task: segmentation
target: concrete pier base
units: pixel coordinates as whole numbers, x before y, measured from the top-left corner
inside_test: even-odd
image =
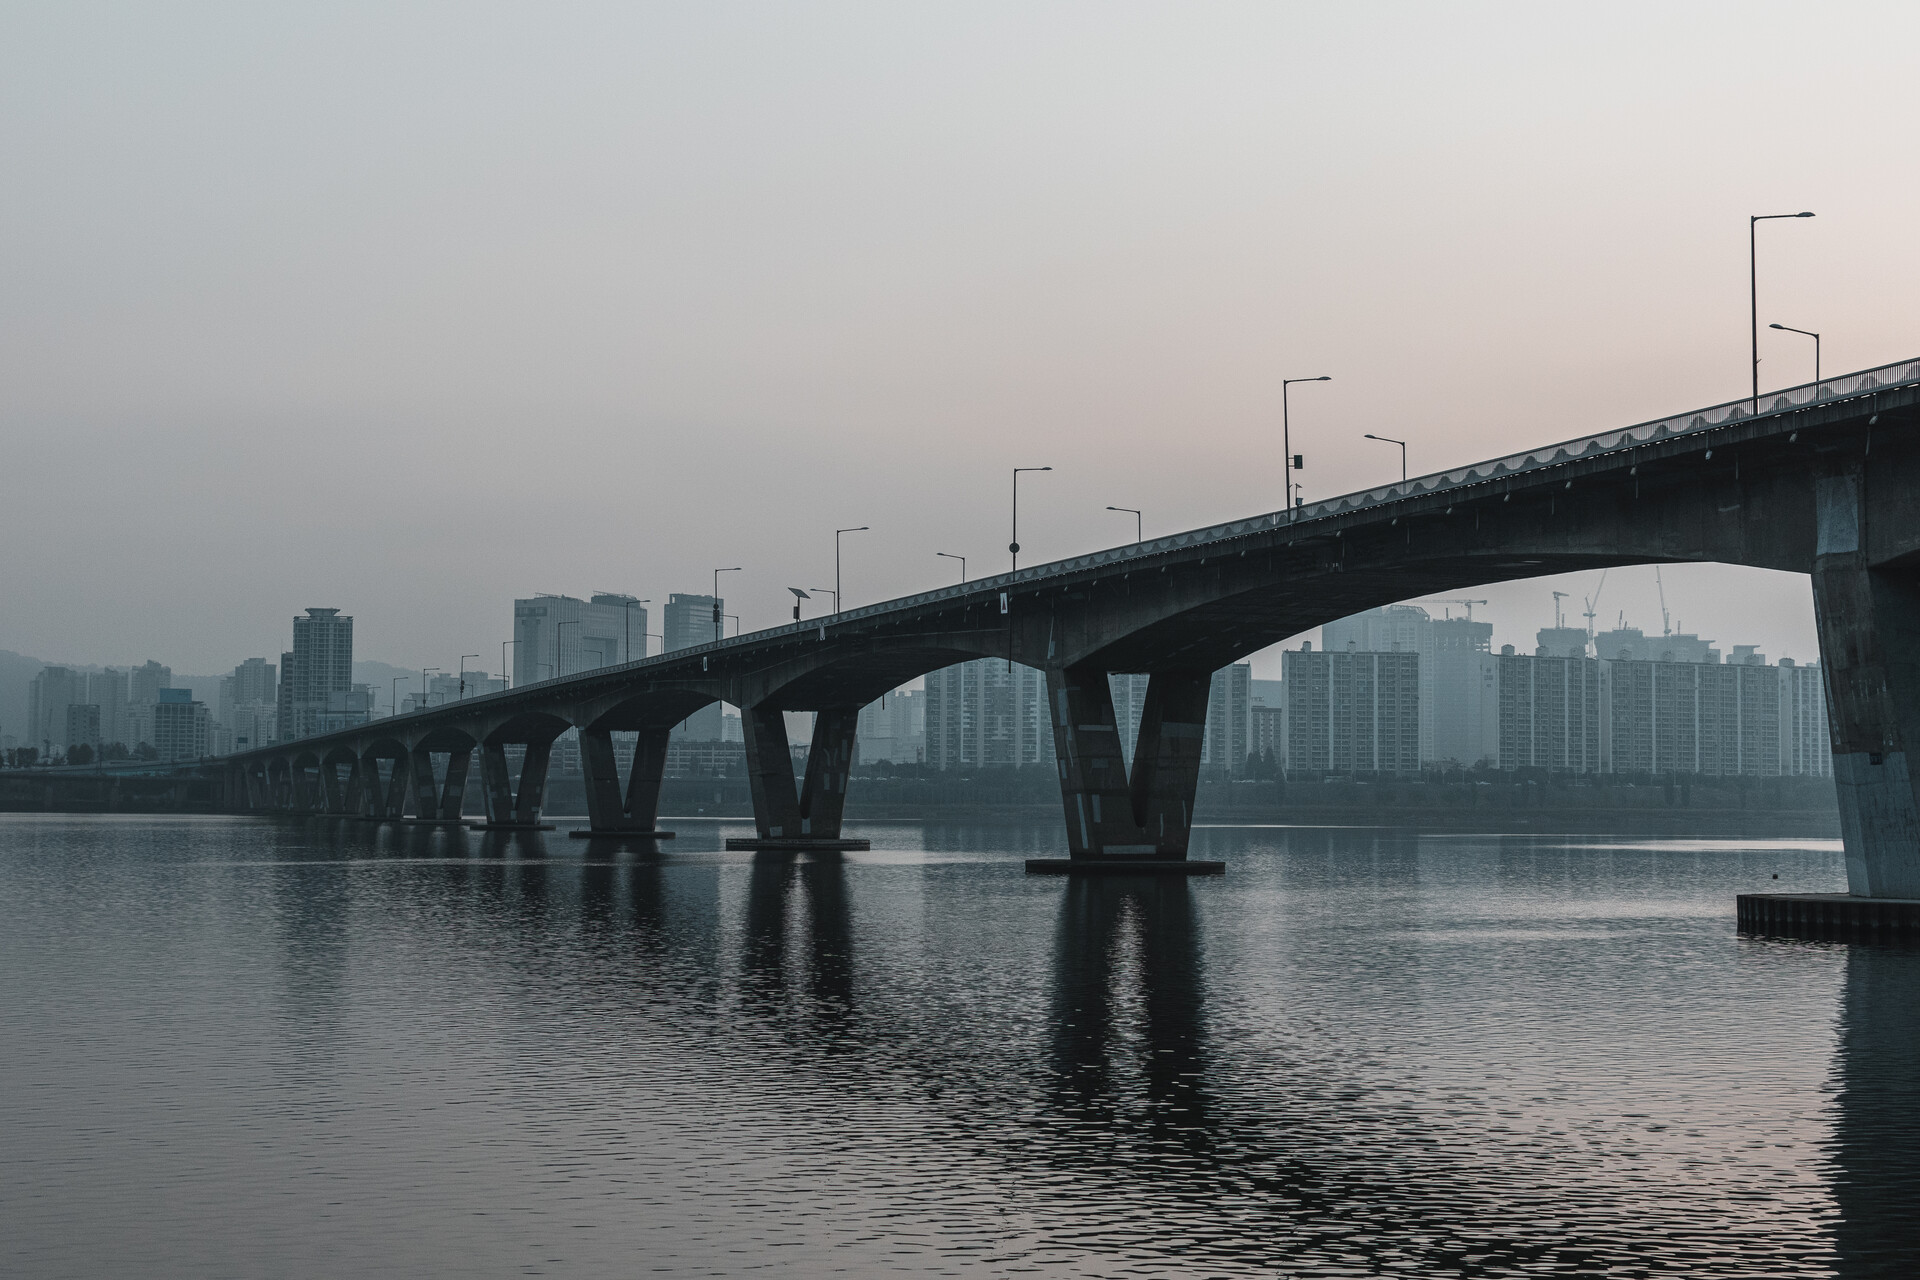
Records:
[[[657,840],[672,839],[676,837],[675,831],[652,829],[614,829],[610,830],[576,829],[569,832],[569,839],[650,839]]]
[[[451,829],[464,829],[470,825],[466,819],[416,818],[388,819],[400,826]]]
[[[1095,874],[1223,875],[1226,864],[1222,861],[1181,859],[1124,858],[1118,859],[1094,858],[1037,858],[1025,860],[1026,871],[1031,874],[1068,875]]]
[[[536,831],[552,831],[557,829],[557,824],[534,822],[496,822],[480,821],[467,823],[470,829],[480,831],[519,831],[523,832]]]
[[[1920,942],[1920,899],[1873,898],[1841,894],[1743,894],[1737,896],[1738,929],[1744,933],[1766,936]]]
[[[758,838],[727,838],[724,848],[729,851],[820,852],[866,851],[872,847],[869,839]]]

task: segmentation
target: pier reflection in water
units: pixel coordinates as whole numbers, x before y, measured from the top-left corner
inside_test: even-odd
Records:
[[[1558,1274],[1585,1268],[1704,1275],[1904,1275],[1920,1261],[1911,1226],[1920,1156],[1915,958],[1901,953],[1739,939],[1731,929],[1731,892],[1759,881],[1821,889],[1840,872],[1828,846],[1407,835],[1363,830],[1203,829],[1194,853],[1230,861],[1223,880],[1037,880],[1019,859],[1052,851],[1048,829],[875,827],[876,852],[829,860],[721,853],[722,823],[684,822],[673,848],[327,822],[38,818],[0,822],[0,1210],[22,1274],[475,1273],[735,1273],[751,1260],[784,1272],[1003,1274]]]

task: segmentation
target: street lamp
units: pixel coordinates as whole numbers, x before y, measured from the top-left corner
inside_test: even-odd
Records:
[[[967,557],[950,553],[938,552],[935,554],[939,557],[955,559],[960,562],[961,570],[961,581],[963,585],[967,581],[966,558]]]
[[[812,598],[805,590],[794,587],[787,588],[795,596],[795,602],[793,608],[793,618],[796,623],[801,620],[801,608],[800,601]]]
[[[735,633],[736,637],[741,633],[741,623],[738,615],[728,614],[724,614],[723,616],[734,621],[736,625],[736,629]]]
[[[823,587],[816,587],[809,590],[815,593],[822,593],[834,595],[834,613],[837,615],[840,611],[840,605],[837,590]]]
[[[721,573],[727,572],[742,571],[740,567],[716,569],[712,572],[714,585],[712,599],[714,642],[722,641],[724,629],[721,600],[719,592],[718,578]]]
[[[1019,468],[1012,469],[1012,534],[1009,549],[1012,560],[1012,570],[1017,573],[1017,559],[1020,549],[1017,532],[1018,475],[1024,472],[1051,471],[1051,466]]]
[[[428,705],[427,686],[427,677],[429,672],[439,673],[444,669],[436,668],[422,668],[422,685],[421,706],[423,710]]]
[[[1407,479],[1406,442],[1382,436],[1371,433],[1365,433],[1363,438],[1398,445],[1401,451],[1402,467],[1402,480],[1403,486]]]
[[[1758,415],[1758,379],[1760,358],[1758,351],[1756,226],[1758,221],[1792,218],[1810,218],[1816,215],[1810,211],[1791,214],[1750,216],[1750,293],[1752,348],[1752,381],[1753,413]]]
[[[836,614],[841,611],[840,607],[841,563],[840,538],[845,532],[868,531],[869,527],[865,526],[835,530],[835,547],[836,587],[834,593]]]
[[[1288,388],[1295,383],[1331,381],[1330,375],[1313,377],[1288,379],[1282,379],[1283,401],[1283,474],[1285,491],[1283,505],[1290,510],[1295,505],[1294,484],[1291,480],[1291,471],[1301,469],[1301,461],[1292,454],[1290,446],[1290,425],[1288,395]]]
[[[390,692],[390,715],[398,715],[397,692],[397,684],[408,677],[402,676],[392,678]]]
[[[564,676],[563,649],[563,639],[561,632],[565,625],[582,625],[580,619],[557,622],[555,628],[556,637],[555,670],[557,676]]]
[[[623,661],[631,661],[631,609],[637,605],[651,603],[651,599],[638,599],[628,598],[623,605],[623,622],[624,626],[623,641]]]
[[[507,687],[511,687],[512,681],[509,675],[510,670],[507,659],[507,649],[509,645],[516,645],[520,642],[516,639],[502,641],[502,677]]]
[[[1768,326],[1772,329],[1796,333],[1811,337],[1814,341],[1815,353],[1815,378],[1814,399],[1817,400],[1819,395],[1820,369],[1820,344],[1821,336],[1818,332],[1807,331],[1775,323]]]
[[[1141,510],[1108,505],[1106,509],[1111,511],[1136,514],[1136,543],[1144,542],[1143,529],[1143,519]]]
[[[464,661],[468,658],[476,658],[480,656],[478,653],[467,655],[461,655],[460,662],[459,673],[458,696],[459,700],[464,700]]]

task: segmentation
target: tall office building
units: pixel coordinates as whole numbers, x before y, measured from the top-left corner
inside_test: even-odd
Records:
[[[716,609],[719,613],[724,631],[724,599],[716,600],[714,596],[673,593],[669,597],[663,613],[663,638],[665,651],[669,652],[715,641],[721,635],[715,628]],[[673,729],[672,736],[675,740],[694,742],[716,742],[724,739],[723,704],[713,703],[698,711]]]
[[[351,708],[347,696],[355,692],[352,676],[353,652],[353,617],[340,615],[338,608],[308,608],[306,617],[293,619],[293,649],[283,654],[279,686],[277,726],[284,741],[320,732],[322,724],[335,728],[364,721],[370,714],[366,707]]]
[[[1578,773],[1598,772],[1603,766],[1603,664],[1595,659],[1575,655],[1571,644],[1563,656],[1549,656],[1543,644],[1540,653],[1522,656],[1506,645],[1495,661],[1497,678],[1497,758],[1500,769],[1539,768]],[[1583,631],[1579,651],[1585,650]]]
[[[67,742],[68,706],[87,704],[84,675],[64,666],[47,666],[29,682],[29,702],[26,744],[44,752],[63,749]]]
[[[712,596],[675,593],[669,596],[664,612],[663,636],[665,651],[670,652],[700,644],[710,643],[722,637],[715,627],[716,609],[724,624],[725,599],[717,600]]]
[[[1044,673],[1004,659],[978,659],[930,673],[925,677],[925,713],[926,763],[938,769],[1054,764],[1053,736]]]
[[[576,675],[582,672],[647,656],[647,611],[637,598],[617,593],[597,593],[588,600],[553,593],[514,600],[514,656],[513,683],[517,686],[551,678]]]
[[[1285,733],[1287,770],[1302,775],[1369,773],[1415,773],[1420,768],[1420,654],[1410,651],[1365,652],[1314,652],[1309,645],[1282,653],[1286,706]]]
[[[105,667],[101,672],[87,675],[86,701],[100,708],[100,744],[134,745],[129,722],[130,685],[127,672]]]

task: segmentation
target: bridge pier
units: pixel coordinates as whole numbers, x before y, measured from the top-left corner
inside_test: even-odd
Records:
[[[676,833],[657,830],[658,806],[671,726],[646,726],[638,729],[631,771],[623,792],[609,728],[581,728],[580,743],[590,830],[573,832],[574,837],[619,836],[670,839]]]
[[[433,752],[424,744],[413,747],[409,754],[409,772],[414,792],[415,822],[429,824],[458,824],[461,820],[461,812],[472,749],[448,751],[443,781],[437,781],[432,759]]]
[[[1915,771],[1920,759],[1909,753],[1920,744],[1920,573],[1912,569],[1868,568],[1861,533],[1863,474],[1821,477],[1816,483],[1819,541],[1812,582],[1828,708],[1835,778],[1850,894],[1858,897],[1920,899],[1920,798]]]
[[[368,802],[365,816],[375,821],[392,821],[400,819],[404,815],[408,769],[407,757],[396,754],[377,754],[370,752],[362,757],[363,784]],[[391,761],[391,772],[386,780],[382,780],[379,766],[382,759]]]
[[[1215,874],[1225,869],[1221,863],[1187,860],[1211,679],[1210,671],[1178,670],[1151,674],[1129,773],[1122,749],[1107,671],[1090,665],[1047,671],[1050,710],[1069,844],[1069,859],[1028,859],[1027,870],[1042,873],[1113,871],[1167,871],[1190,874]]]
[[[543,824],[540,819],[553,739],[527,741],[518,788],[514,787],[505,754],[506,741],[487,741],[481,745],[482,780],[486,812],[485,829],[552,829],[552,824]]]
[[[782,709],[764,704],[742,707],[742,727],[758,838],[726,840],[729,850],[862,850],[870,848],[870,841],[840,837],[846,789],[855,747],[858,707],[835,707],[817,710],[803,785],[796,791],[791,751]]]

